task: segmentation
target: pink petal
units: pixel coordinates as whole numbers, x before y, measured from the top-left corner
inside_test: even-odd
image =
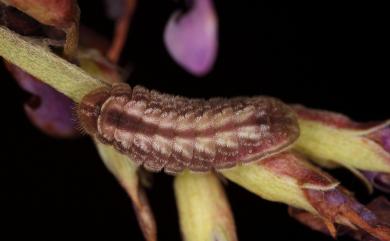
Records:
[[[212,0],[193,0],[193,6],[188,12],[183,14],[181,11],[176,11],[170,18],[167,24],[164,35],[164,40],[168,51],[175,61],[185,69],[194,75],[201,76],[207,74],[213,66],[216,59],[218,46],[218,23],[217,16],[212,3]]]
[[[32,96],[28,102],[24,106],[27,115],[32,123],[43,132],[51,136],[65,138],[78,136],[80,133],[77,129],[73,114],[74,102],[70,99],[49,86],[43,83],[37,79],[15,66],[7,63],[7,67],[10,71],[22,89],[32,94]]]
[[[390,127],[388,127],[382,130],[381,131],[381,135],[382,135],[381,137],[384,149],[389,152],[390,152]]]
[[[362,171],[362,173],[374,186],[377,189],[387,193],[390,193],[390,173],[371,172],[369,171]]]

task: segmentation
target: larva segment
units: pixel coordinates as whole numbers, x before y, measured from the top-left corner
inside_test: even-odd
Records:
[[[80,123],[82,127],[86,132],[91,135],[95,135],[98,133],[97,126],[97,120],[100,114],[101,107],[106,101],[110,96],[110,89],[106,88],[99,88],[85,96],[81,102],[78,106],[77,111],[77,115]]]
[[[80,122],[86,131],[105,143],[111,144],[119,151],[126,154],[137,163],[152,171],[159,171],[163,169],[168,173],[177,173],[185,169],[200,172],[233,167],[239,164],[254,161],[280,152],[290,145],[298,138],[299,130],[295,116],[289,107],[278,100],[268,97],[240,97],[229,99],[224,98],[202,99],[192,99],[164,94],[137,86],[132,89],[126,84],[116,84],[110,89],[99,89],[85,96],[80,105],[78,112]]]

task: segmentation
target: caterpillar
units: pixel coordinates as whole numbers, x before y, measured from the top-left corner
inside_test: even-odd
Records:
[[[139,86],[132,88],[124,83],[117,83],[112,86],[98,89],[84,96],[77,109],[77,115],[82,128],[90,135],[104,143],[111,145],[136,163],[151,171],[156,172],[163,170],[170,174],[175,174],[187,169],[197,172],[203,172],[228,168],[258,160],[280,152],[291,145],[299,137],[299,129],[295,115],[291,109],[281,101],[271,97],[262,96],[226,98],[194,99],[165,94]]]

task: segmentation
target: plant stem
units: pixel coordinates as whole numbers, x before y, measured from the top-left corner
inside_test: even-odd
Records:
[[[0,56],[19,67],[40,80],[49,85],[70,98],[76,102],[80,102],[83,96],[95,89],[107,85],[102,81],[94,78],[85,72],[85,71],[73,64],[72,64],[51,52],[48,47],[34,43],[26,38],[4,27],[0,27]]]

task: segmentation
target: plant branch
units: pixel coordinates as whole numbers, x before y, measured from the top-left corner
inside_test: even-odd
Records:
[[[22,36],[4,27],[0,26],[0,54],[3,58],[21,68],[30,74],[59,91],[78,103],[84,95],[95,89],[107,85],[101,80],[95,79],[80,68],[64,59],[51,52],[48,48],[41,44],[33,42]]]

